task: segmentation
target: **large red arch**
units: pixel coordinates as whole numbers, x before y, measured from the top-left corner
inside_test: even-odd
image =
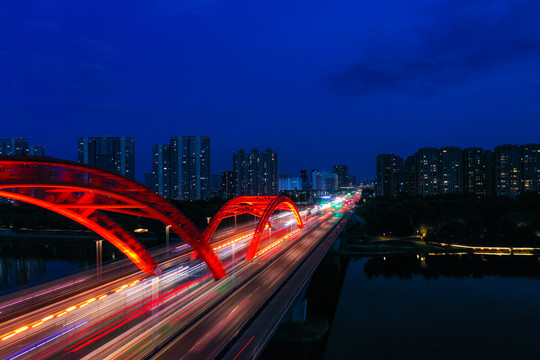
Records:
[[[292,200],[285,196],[238,196],[228,201],[212,219],[203,234],[204,241],[209,242],[212,236],[223,219],[234,216],[244,214],[251,214],[260,218],[252,240],[248,249],[246,261],[253,259],[257,251],[263,231],[271,215],[277,210],[291,210],[294,214],[299,228],[303,227],[303,222],[296,206]]]
[[[192,223],[176,208],[160,196],[134,181],[119,175],[102,170],[98,168],[69,161],[40,157],[15,156],[0,156],[0,196],[26,202],[52,210],[82,224],[105,238],[118,248],[142,270],[148,274],[161,272],[153,259],[137,240],[110,218],[101,211],[110,211],[156,219],[167,225],[191,246],[206,264],[215,278],[219,279],[225,275],[225,271],[219,259],[215,254],[209,244]]]

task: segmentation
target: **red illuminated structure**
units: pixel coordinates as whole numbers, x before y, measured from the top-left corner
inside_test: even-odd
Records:
[[[252,240],[250,244],[246,258],[246,262],[253,259],[257,251],[263,231],[271,216],[276,210],[291,210],[295,215],[298,226],[301,228],[303,225],[301,217],[294,202],[289,198],[285,196],[238,196],[228,201],[212,219],[203,234],[203,237],[208,243],[221,221],[226,218],[243,214],[250,214],[260,218]]]
[[[293,212],[299,227],[303,226],[302,219],[293,201],[286,196],[240,196],[232,199],[224,205],[211,221],[207,229],[201,234],[192,223],[175,207],[160,196],[134,181],[98,168],[69,161],[40,157],[16,156],[0,156],[0,197],[8,198],[40,206],[65,216],[89,228],[110,242],[120,250],[142,270],[148,274],[159,274],[161,271],[152,257],[136,239],[119,224],[104,213],[106,211],[156,219],[168,226],[193,248],[195,253],[204,261],[215,278],[220,279],[226,274],[221,262],[210,246],[210,239],[223,219],[242,214],[251,214],[260,218],[246,257],[246,261],[253,259],[256,253],[264,230],[272,214],[277,210],[289,210]]]
[[[50,158],[17,156],[0,156],[0,196],[36,205],[61,214],[91,229],[118,248],[143,271],[148,274],[159,274],[161,271],[152,257],[136,239],[119,224],[102,211],[114,212],[156,219],[167,225],[193,248],[207,265],[214,277],[218,280],[226,274],[220,260],[189,219],[163,198],[136,182],[119,175],[78,163]]]

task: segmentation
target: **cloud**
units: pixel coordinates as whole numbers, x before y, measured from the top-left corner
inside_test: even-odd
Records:
[[[366,55],[355,64],[335,73],[325,76],[324,81],[329,88],[346,95],[366,95],[384,92],[408,92],[429,91],[440,86],[463,83],[496,71],[507,65],[540,55],[540,4],[536,1],[522,1],[510,0],[497,2],[498,6],[493,6],[493,2],[481,0],[463,2],[453,0],[428,9],[421,15],[424,23],[411,33],[404,34],[382,44],[373,44],[366,50]]]

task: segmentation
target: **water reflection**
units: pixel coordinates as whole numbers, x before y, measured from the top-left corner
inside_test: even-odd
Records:
[[[88,239],[57,239],[32,237],[34,238],[0,239],[0,295],[16,291],[80,271],[96,264],[95,241]],[[119,256],[118,252],[109,244],[105,244],[103,253],[105,262]]]
[[[540,351],[533,346],[537,342],[540,317],[538,302],[540,295],[540,264],[536,256],[506,256],[463,254],[431,255],[427,254],[412,254],[391,256],[363,257],[350,262],[334,320],[325,350],[324,359],[419,359],[531,359],[539,357]]]
[[[434,255],[422,254],[394,256],[382,256],[370,258],[365,264],[364,271],[368,279],[380,276],[388,278],[410,279],[415,275],[420,275],[429,280],[441,277],[452,278],[464,278],[468,277],[479,278],[486,276],[519,277],[540,278],[540,264],[537,256],[501,256],[497,255],[455,254]]]
[[[304,325],[291,328],[299,334],[291,333],[290,325],[284,323],[267,347],[261,359],[387,359],[432,359],[487,359],[538,358],[540,352],[531,346],[518,345],[536,343],[540,318],[537,304],[540,297],[540,264],[537,256],[478,254],[412,254],[354,258],[329,254],[318,270],[306,294],[308,304],[307,319]],[[300,339],[303,332],[321,317],[329,323],[330,330],[317,341]]]

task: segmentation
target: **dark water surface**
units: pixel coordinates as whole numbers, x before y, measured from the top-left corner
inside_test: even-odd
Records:
[[[96,248],[94,239],[72,237],[61,238],[32,236],[30,237],[12,237],[0,238],[0,295],[7,294],[84,270],[96,264]],[[119,257],[119,252],[106,242],[103,242],[103,262],[114,260]]]
[[[424,256],[416,255],[412,256],[365,258],[350,261],[324,353],[323,359],[531,359],[540,358],[540,349],[537,345],[540,334],[540,266],[535,256],[498,256],[468,255]]]

